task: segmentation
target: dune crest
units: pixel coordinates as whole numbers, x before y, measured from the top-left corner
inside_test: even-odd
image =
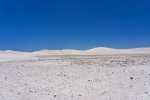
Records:
[[[4,54],[3,55],[5,54],[18,55],[36,56],[41,56],[56,55],[107,55],[112,54],[110,55],[117,54],[150,54],[150,48],[140,48],[124,49],[117,49],[102,47],[96,47],[98,48],[94,48],[87,50],[75,50],[71,49],[55,50],[48,50],[46,49],[38,51],[30,52],[13,51],[12,50],[0,51],[0,54]]]
[[[117,49],[102,47],[99,47],[95,48],[87,50],[73,50],[69,49],[59,50],[48,50],[36,51],[31,53],[32,56],[42,56],[57,55],[108,55],[112,54],[110,55],[117,54],[150,54],[150,48],[141,48],[125,49]]]

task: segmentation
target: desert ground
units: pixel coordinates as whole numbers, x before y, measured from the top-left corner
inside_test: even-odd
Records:
[[[8,54],[4,54],[2,51],[1,55],[0,66],[0,100],[150,100],[150,54],[137,54],[107,55],[54,55],[48,56],[24,57],[24,59],[20,58],[25,55],[21,54],[23,53],[13,54],[18,56],[11,56],[7,57]]]

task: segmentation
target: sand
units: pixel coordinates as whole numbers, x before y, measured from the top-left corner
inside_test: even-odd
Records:
[[[94,49],[82,51],[74,50],[56,50],[58,51],[45,50],[33,52],[29,52],[5,51],[0,51],[0,100],[150,100],[150,59],[149,48],[143,48],[123,50],[119,50],[107,48],[94,48]]]

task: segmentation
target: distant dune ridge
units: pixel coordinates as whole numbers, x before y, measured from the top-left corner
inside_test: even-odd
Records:
[[[0,51],[0,61],[4,61],[17,60],[26,59],[43,56],[43,57],[47,56],[56,55],[108,55],[123,54],[150,54],[150,48],[141,48],[125,49],[117,49],[102,47],[98,47],[96,48],[95,48],[87,50],[74,50],[70,49],[58,50],[45,50],[30,52],[13,51],[12,50]]]
[[[141,48],[125,49],[115,49],[103,47],[99,47],[95,48],[87,50],[73,50],[69,49],[59,50],[46,50],[36,51],[31,53],[32,56],[41,56],[56,55],[108,55],[112,54],[110,55],[117,54],[148,54],[146,53],[150,54],[150,48]]]
[[[148,54],[146,53],[150,54],[150,47],[148,48],[140,48],[124,49],[116,49],[104,47],[98,47],[96,48],[95,48],[87,50],[74,50],[70,49],[58,50],[46,50],[46,49],[38,51],[30,52],[13,51],[12,50],[0,51],[0,54],[10,54],[21,55],[19,54],[23,55],[34,56],[54,55],[102,55],[117,54]]]

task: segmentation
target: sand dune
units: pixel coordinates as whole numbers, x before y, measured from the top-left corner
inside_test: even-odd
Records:
[[[44,50],[32,52],[26,52],[14,51],[10,50],[4,51],[0,51],[0,61],[6,61],[22,59],[27,59],[31,57],[32,58],[41,56],[46,57],[44,56],[59,55],[107,55],[122,54],[150,54],[150,48],[141,48],[125,49],[115,49],[103,47],[98,47],[96,48],[95,48],[87,50],[73,50],[69,49],[59,50]]]
[[[57,55],[108,55],[112,54],[110,55],[117,54],[150,54],[150,48],[142,48],[126,49],[116,49],[101,47],[97,47],[99,48],[95,48],[88,50],[68,50],[70,49],[62,50],[43,50],[34,52],[29,55],[34,56],[42,56]]]

